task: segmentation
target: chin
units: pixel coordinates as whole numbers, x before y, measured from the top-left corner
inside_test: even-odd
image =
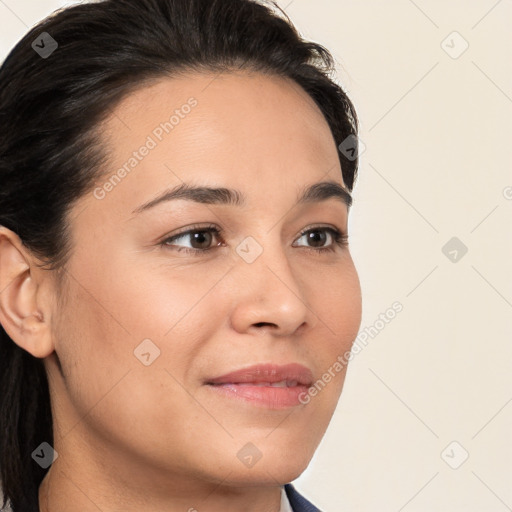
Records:
[[[290,454],[289,450],[281,452],[277,449],[268,457],[263,456],[251,467],[245,467],[241,464],[235,464],[229,479],[234,486],[249,486],[276,485],[276,483],[283,485],[292,481],[299,477],[304,471],[310,463],[312,456],[308,453]],[[303,450],[295,450],[301,452]]]

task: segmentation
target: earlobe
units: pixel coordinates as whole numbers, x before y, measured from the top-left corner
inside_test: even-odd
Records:
[[[38,286],[33,277],[34,267],[30,255],[23,245],[17,234],[1,225],[0,227],[0,323],[10,338],[19,346],[35,357],[44,358],[51,354],[54,350],[50,327],[40,304],[37,303],[37,292]]]

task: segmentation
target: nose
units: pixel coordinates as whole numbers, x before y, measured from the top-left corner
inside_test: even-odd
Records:
[[[252,330],[260,334],[267,330],[275,336],[290,336],[297,333],[299,329],[313,328],[319,319],[308,302],[308,287],[310,283],[300,274],[301,270],[291,267],[282,247],[271,249],[266,248],[252,264],[242,260],[237,262],[235,271],[231,273],[231,279],[236,281],[232,289],[235,290],[234,305],[231,317],[232,327],[240,333],[247,333]]]

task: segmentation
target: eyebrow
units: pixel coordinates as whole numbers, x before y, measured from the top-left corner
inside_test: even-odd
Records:
[[[221,187],[197,186],[185,183],[174,188],[165,191],[155,198],[137,207],[132,213],[137,214],[150,209],[163,202],[175,200],[187,200],[204,204],[227,205],[242,207],[246,205],[246,199],[243,193],[236,189]],[[348,190],[337,182],[333,181],[323,181],[304,187],[297,198],[296,204],[300,205],[324,201],[333,198],[341,202],[350,208],[352,204],[352,197]]]

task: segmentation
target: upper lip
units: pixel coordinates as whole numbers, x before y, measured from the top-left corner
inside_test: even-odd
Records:
[[[286,365],[268,364],[259,364],[233,371],[224,375],[206,380],[206,384],[246,383],[272,383],[284,381],[296,381],[298,385],[311,386],[313,379],[313,375],[310,369],[298,363],[284,364]]]

